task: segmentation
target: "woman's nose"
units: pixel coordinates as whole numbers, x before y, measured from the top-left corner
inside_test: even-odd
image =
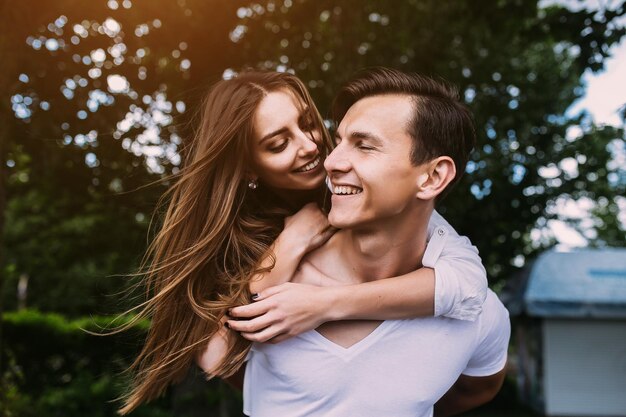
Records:
[[[300,149],[303,155],[307,155],[312,154],[318,152],[318,147],[317,143],[313,139],[313,137],[305,132],[301,132],[300,139],[299,137],[300,145]]]

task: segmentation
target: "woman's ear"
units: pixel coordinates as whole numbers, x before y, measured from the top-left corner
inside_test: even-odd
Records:
[[[246,181],[258,181],[259,176],[252,170],[250,169],[246,169],[245,176]]]
[[[419,176],[417,180],[418,191],[416,197],[422,200],[433,200],[446,189],[448,185],[452,182],[456,175],[456,169],[453,159],[447,156],[441,156],[425,164],[426,171]]]
[[[252,190],[255,190],[258,186],[258,180],[259,176],[253,171],[249,169],[247,169],[245,173],[245,183],[248,185],[246,186]]]

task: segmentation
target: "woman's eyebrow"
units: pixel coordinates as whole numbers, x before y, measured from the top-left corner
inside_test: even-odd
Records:
[[[288,131],[288,129],[286,126],[275,131],[269,133],[262,137],[258,144],[260,144],[269,139],[273,137],[284,133]]]

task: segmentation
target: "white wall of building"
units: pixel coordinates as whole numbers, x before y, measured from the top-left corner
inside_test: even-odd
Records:
[[[545,319],[543,324],[544,356],[544,381],[546,414],[552,416],[626,416],[626,321],[592,320],[567,320]]]

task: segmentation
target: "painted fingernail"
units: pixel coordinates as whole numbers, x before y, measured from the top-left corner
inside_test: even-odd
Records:
[[[259,298],[259,294],[257,293],[253,294],[251,296],[252,301],[253,300],[255,300]]]

